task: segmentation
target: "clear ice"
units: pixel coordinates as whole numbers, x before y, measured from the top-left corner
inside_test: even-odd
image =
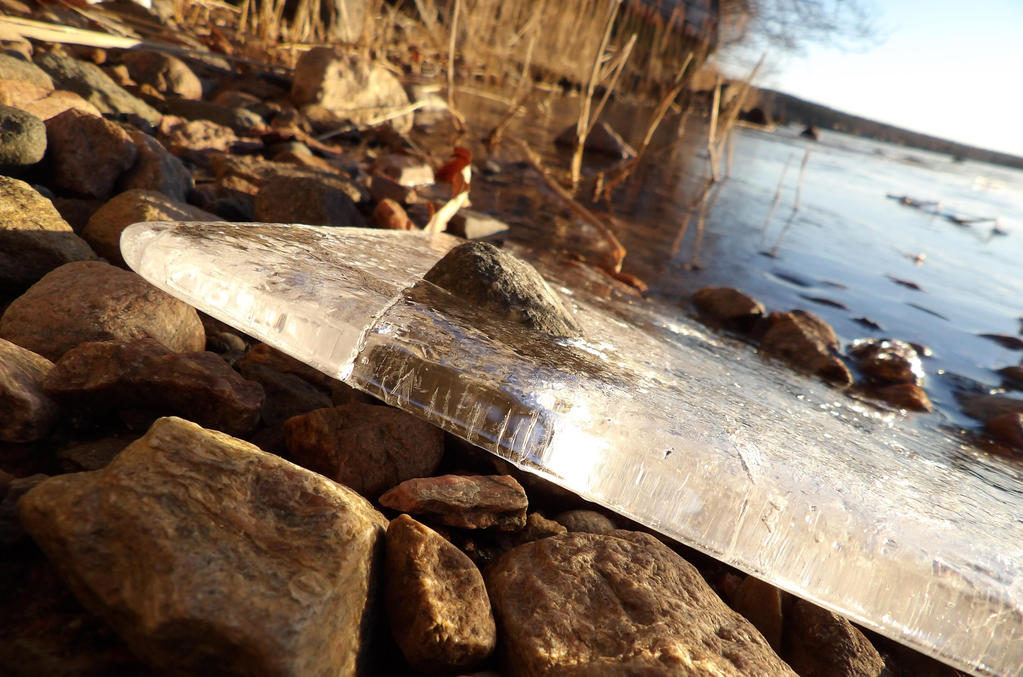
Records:
[[[820,384],[766,363],[746,348],[728,343],[664,306],[599,298],[555,286],[585,329],[584,340],[554,340],[479,314],[441,289],[417,281],[457,240],[446,235],[272,224],[148,223],[127,228],[120,243],[126,262],[150,282],[215,317],[327,373],[425,419],[516,464],[727,563],[957,667],[979,675],[1023,675],[1023,473],[1011,463],[976,452],[942,432],[914,430],[895,414],[868,407]]]

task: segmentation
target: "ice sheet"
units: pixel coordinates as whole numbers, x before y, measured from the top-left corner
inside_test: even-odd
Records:
[[[415,281],[457,241],[451,237],[387,231],[260,224],[157,224],[132,225],[121,238],[125,261],[149,281],[214,316],[330,374],[428,420],[515,463],[730,564],[974,674],[1023,675],[1023,478],[1018,467],[972,450],[940,432],[915,432],[894,413],[880,411],[762,360],[746,347],[732,345],[665,307],[589,297],[577,290],[564,298],[586,331],[582,340],[554,340],[482,315],[437,287]]]

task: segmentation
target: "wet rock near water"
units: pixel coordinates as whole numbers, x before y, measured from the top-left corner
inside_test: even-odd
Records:
[[[924,376],[924,369],[917,351],[908,343],[894,339],[860,339],[850,344],[847,351],[856,361],[857,368],[869,378],[877,382],[888,383],[902,383],[919,385]]]
[[[923,388],[913,383],[897,383],[869,388],[866,392],[896,408],[919,412],[929,412],[933,409],[933,405]]]
[[[513,478],[506,475],[484,476],[445,475],[436,477],[425,477],[407,480],[399,484],[379,498],[380,504],[389,508],[419,516],[428,521],[465,529],[495,529],[505,531],[521,530],[526,524],[527,496],[521,485]]]
[[[999,441],[1016,450],[1023,451],[1023,411],[1007,411],[986,420],[984,426],[986,432]]]
[[[798,369],[816,375],[829,384],[841,388],[847,387],[853,383],[852,374],[837,355],[838,341],[833,329],[813,313],[801,310],[795,310],[788,312],[773,312],[766,318],[764,332],[761,339],[761,350],[764,355],[782,359]]]
[[[692,298],[692,302],[703,317],[726,328],[742,332],[749,332],[765,313],[765,308],[759,301],[734,288],[728,287],[706,287],[696,292]]]
[[[391,631],[411,667],[429,674],[444,675],[473,670],[491,654],[496,644],[496,628],[483,577],[469,557],[434,531],[404,514],[390,522],[387,533],[385,600]]]
[[[178,419],[163,419],[101,471],[58,476],[38,485],[18,502],[21,522],[85,605],[107,621],[137,654],[161,672],[245,674],[352,674],[368,660],[369,638],[386,519],[352,491],[240,441]]]
[[[361,403],[353,403],[326,409],[321,409],[289,419],[284,424],[284,435],[289,457],[297,463],[352,488],[371,499],[409,479],[429,475],[435,471],[444,455],[443,434],[437,428],[400,410]]]
[[[0,318],[0,337],[55,361],[72,348],[85,342],[102,341],[124,341],[142,338],[154,338],[172,351],[200,351],[205,343],[205,335],[197,313],[193,308],[150,285],[138,275],[98,261],[82,261],[65,264],[49,273],[10,304]]]
[[[646,674],[794,675],[751,624],[724,605],[691,565],[648,534],[618,531],[605,535],[573,533],[529,543],[504,554],[486,571],[486,580],[499,629],[499,650],[508,675],[560,674],[597,675]]]
[[[254,430],[258,422],[264,398],[263,389],[259,384],[244,378],[212,352],[173,352],[154,339],[142,339],[130,342],[91,342],[80,344],[63,355],[46,377],[46,392],[75,410],[81,418],[89,420],[116,409],[137,428],[139,420],[146,426],[158,416],[179,415],[206,427],[241,436]]]
[[[447,290],[464,303],[474,306],[479,310],[493,314],[496,318],[525,326],[552,336],[561,337],[577,337],[583,330],[536,270],[526,262],[486,242],[472,242],[453,248],[427,272],[423,279]]]

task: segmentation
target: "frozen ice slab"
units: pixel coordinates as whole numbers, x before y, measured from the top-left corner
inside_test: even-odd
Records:
[[[974,674],[1023,675],[1023,476],[1016,465],[972,451],[939,431],[916,431],[897,415],[864,406],[835,391],[774,366],[654,304],[611,301],[561,289],[586,334],[583,340],[557,340],[488,318],[437,287],[416,280],[457,241],[444,235],[286,225],[149,223],[130,226],[121,238],[125,261],[149,281],[214,316],[330,374],[428,420],[527,469],[737,567]]]

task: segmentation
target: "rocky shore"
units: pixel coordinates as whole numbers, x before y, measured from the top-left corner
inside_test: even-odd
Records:
[[[0,632],[0,672],[17,675],[254,674],[279,675],[954,675],[955,671],[854,626],[849,621],[640,528],[246,337],[156,289],[126,268],[117,247],[121,231],[135,221],[220,219],[410,229],[426,225],[437,197],[431,165],[408,151],[409,98],[398,77],[379,64],[321,47],[305,53],[290,76],[242,74],[206,60],[18,42],[0,54]],[[693,301],[732,329],[760,328],[763,351],[777,356],[812,355],[807,369],[840,386],[852,381],[835,353],[835,338],[807,312],[764,315],[755,303],[736,315],[730,302],[709,291]],[[864,346],[858,359],[888,374],[890,346]],[[495,227],[463,219],[457,233],[490,235]],[[419,109],[442,105],[420,90]]]

